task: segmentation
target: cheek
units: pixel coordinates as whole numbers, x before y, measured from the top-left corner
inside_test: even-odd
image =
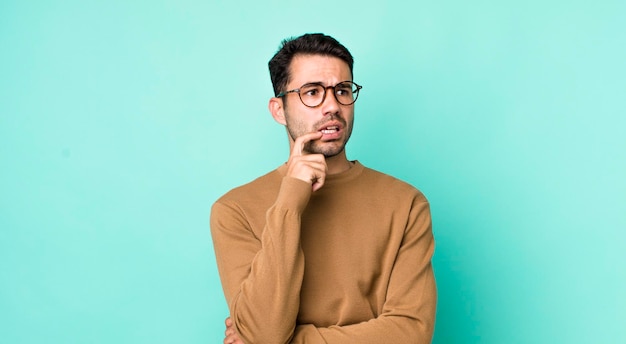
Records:
[[[294,140],[298,137],[301,136],[309,131],[305,122],[304,122],[300,119],[296,117],[287,116],[285,117],[286,121],[286,126],[290,134]]]
[[[352,126],[354,122],[354,113],[355,112],[351,111],[347,113],[346,113],[345,117],[344,117],[348,125],[348,126],[352,127]]]
[[[314,122],[315,116],[314,114],[310,114],[305,111],[302,111],[295,114],[293,112],[289,113],[285,113],[285,118],[287,126],[295,130],[296,129],[300,131],[309,132],[316,127],[316,123]]]

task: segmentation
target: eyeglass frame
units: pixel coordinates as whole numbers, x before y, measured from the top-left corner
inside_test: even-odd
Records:
[[[358,98],[359,91],[364,87],[350,80],[346,80],[337,83],[333,86],[324,86],[321,82],[306,83],[299,87],[299,88],[279,93],[275,98],[280,98],[285,96],[290,93],[297,93],[303,105],[308,106],[306,107],[314,108],[318,107],[324,103],[327,94],[327,90],[330,88],[334,89],[332,93],[338,103],[345,106],[353,105]],[[316,85],[320,86],[324,89],[324,93],[322,99],[318,105],[312,106],[307,105],[302,99],[302,97],[300,93],[301,89],[309,85]],[[335,87],[341,84],[348,82],[356,86],[356,96],[353,101],[349,104],[343,104],[337,97]]]

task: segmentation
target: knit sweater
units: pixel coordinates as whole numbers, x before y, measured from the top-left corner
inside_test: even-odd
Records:
[[[431,262],[434,246],[429,205],[423,194],[409,184],[366,167],[355,160],[353,167],[342,173],[326,176],[325,185],[319,190],[312,193],[310,183],[286,176],[286,165],[225,194],[213,204],[210,224],[218,268],[230,315],[242,340],[247,344],[299,343],[328,344],[343,343],[430,343],[433,334],[436,303],[436,287]]]

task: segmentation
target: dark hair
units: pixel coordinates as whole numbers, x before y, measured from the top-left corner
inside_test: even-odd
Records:
[[[296,38],[293,37],[283,40],[278,51],[268,63],[271,79],[275,95],[277,95],[285,90],[290,78],[289,68],[294,57],[299,54],[304,55],[308,54],[313,55],[322,55],[336,57],[347,63],[350,69],[351,76],[353,71],[353,58],[348,49],[331,36],[318,33],[306,34]]]

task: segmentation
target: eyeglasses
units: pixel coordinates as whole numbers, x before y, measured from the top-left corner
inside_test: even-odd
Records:
[[[351,81],[343,81],[333,86],[325,86],[320,83],[309,83],[305,84],[299,88],[283,92],[277,95],[276,97],[283,97],[290,93],[296,93],[299,95],[300,99],[305,106],[314,108],[320,105],[324,102],[326,95],[326,89],[333,89],[333,94],[338,103],[344,105],[351,105],[355,103],[358,97],[359,91],[363,87]]]

